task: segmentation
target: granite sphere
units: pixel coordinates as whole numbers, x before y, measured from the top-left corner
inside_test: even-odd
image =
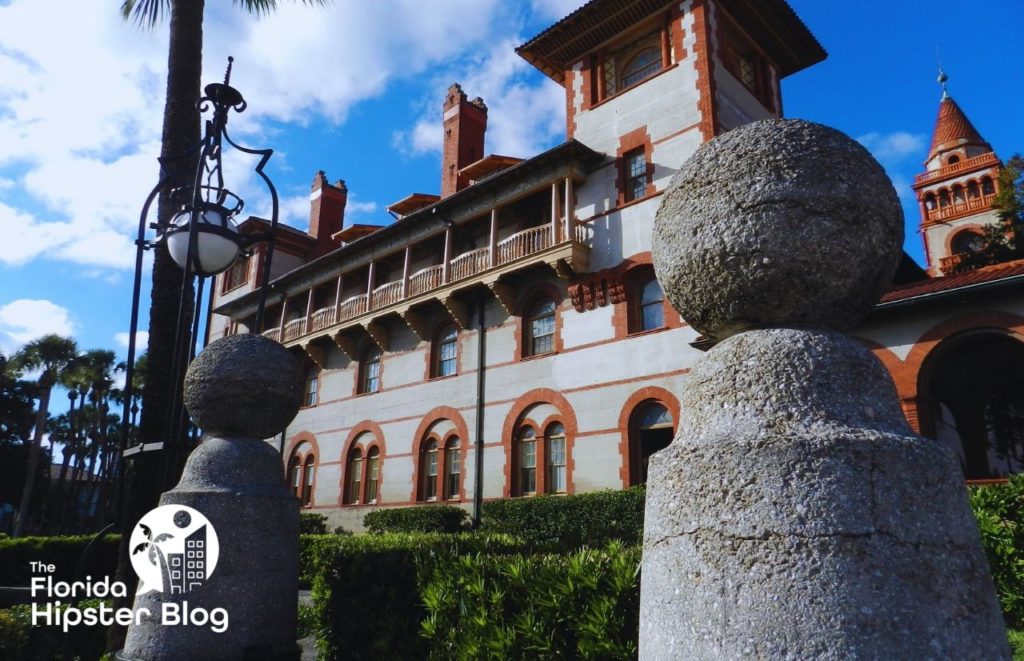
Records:
[[[206,432],[219,436],[243,436],[259,438],[269,438],[283,431],[295,416],[301,403],[303,384],[303,375],[298,361],[280,344],[258,335],[240,334],[219,339],[205,348],[191,364],[186,374],[184,388],[184,403],[193,420]]]
[[[864,147],[835,129],[802,120],[765,120],[738,127],[702,145],[675,175],[662,199],[655,221],[652,253],[656,273],[670,301],[694,329],[717,340],[753,328],[800,327],[846,330],[861,322],[891,282],[902,252],[903,216],[898,197],[883,169]]]

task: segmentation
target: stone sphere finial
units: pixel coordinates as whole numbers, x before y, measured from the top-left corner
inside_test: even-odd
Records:
[[[214,341],[201,352],[188,368],[184,384],[184,403],[195,423],[206,432],[219,436],[241,436],[259,438],[269,438],[283,431],[295,416],[302,401],[303,377],[299,363],[282,345],[258,335],[240,333]]]
[[[661,202],[654,225],[653,260],[658,279],[670,301],[696,330],[717,340],[754,328],[799,327],[847,330],[866,316],[891,281],[900,258],[903,238],[903,216],[898,197],[883,169],[864,147],[837,130],[802,120],[763,120],[734,129],[702,145],[674,177]]]

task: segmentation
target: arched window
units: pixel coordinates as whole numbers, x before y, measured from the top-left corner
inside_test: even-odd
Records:
[[[975,199],[980,197],[980,192],[979,188],[978,183],[974,181],[970,181],[967,186],[968,196],[969,199]]]
[[[381,350],[375,346],[371,346],[364,352],[361,364],[361,373],[359,393],[374,393],[379,391],[380,387]]]
[[[967,229],[959,232],[951,239],[951,250],[953,254],[977,252],[985,248],[984,236],[973,230]]]
[[[986,196],[995,194],[995,188],[993,180],[989,177],[985,176],[982,180],[982,194]]]
[[[672,418],[666,406],[657,401],[649,401],[637,407],[630,418],[629,438],[630,486],[646,483],[650,456],[668,446],[674,437]]]
[[[310,506],[312,502],[313,488],[315,473],[314,457],[311,453],[307,457],[304,463],[303,474],[303,485],[300,499],[302,506]]]
[[[546,491],[550,493],[564,493],[567,488],[566,440],[564,426],[559,423],[553,423],[548,428],[545,435],[547,460],[546,467],[547,471],[546,478]]]
[[[953,202],[958,205],[963,204],[966,200],[964,193],[964,187],[958,184],[953,186],[952,190],[953,196]]]
[[[664,315],[663,300],[664,296],[660,285],[656,279],[652,277],[639,288],[639,297],[637,303],[637,320],[639,324],[638,330],[645,331],[664,327]]]
[[[661,70],[663,64],[661,49],[657,47],[651,47],[640,51],[636,54],[623,66],[621,74],[621,88],[625,88],[635,84],[653,75]]]
[[[432,370],[432,377],[442,377],[455,375],[457,370],[458,331],[454,325],[445,325],[435,337]]]
[[[461,466],[460,441],[458,437],[453,437],[448,440],[445,449],[445,479],[444,496],[448,499],[456,499],[460,497],[461,477]]]
[[[924,201],[926,209],[930,211],[936,209],[936,198],[933,193],[929,193],[925,195]]]
[[[939,204],[940,208],[947,208],[950,204],[950,198],[949,191],[945,189],[941,189],[939,193]]]
[[[553,352],[555,347],[555,304],[550,298],[542,298],[532,305],[526,320],[527,337],[525,354],[531,356],[541,355]]]
[[[536,431],[531,427],[523,427],[520,431],[518,440],[519,488],[519,495],[530,495],[536,493],[537,489],[536,469],[537,461],[537,452]]]
[[[376,446],[372,446],[367,453],[367,478],[365,502],[369,504],[376,503],[378,498],[380,475],[380,449]]]
[[[960,160],[959,156],[955,155],[952,155],[948,157],[947,161],[947,165],[952,165],[958,163]]]
[[[431,501],[436,500],[438,495],[439,453],[437,441],[432,439],[427,444],[424,451],[422,460],[423,464],[423,483],[421,490],[423,500]]]
[[[346,504],[356,504],[360,502],[361,487],[362,481],[362,449],[358,447],[354,447],[350,450],[346,465],[346,483],[345,496],[343,502]]]

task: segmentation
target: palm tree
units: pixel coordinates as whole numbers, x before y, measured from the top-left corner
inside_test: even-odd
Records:
[[[195,104],[200,97],[204,0],[122,0],[121,17],[152,29],[168,14],[170,30],[167,85],[163,121],[161,157],[169,158],[183,153],[200,140],[200,116]],[[156,440],[164,437],[162,430],[179,426],[169,419],[168,406],[172,389],[180,389],[186,365],[181,364],[176,371],[172,365],[178,316],[179,295],[185,284],[187,298],[191,301],[191,282],[185,283],[185,275],[173,262],[162,243],[155,250],[152,280],[146,384],[139,430],[139,440]],[[120,515],[122,529],[157,504],[164,483],[152,476],[160,469],[151,458],[142,453],[134,460],[133,469],[126,479]],[[196,165],[190,158],[168,164],[166,190],[190,185]],[[250,15],[261,16],[275,10],[278,0],[232,0]],[[167,193],[159,196],[157,222],[165,228],[176,213]],[[126,533],[119,554],[118,579],[132,581]],[[124,627],[111,627],[107,647],[112,650],[124,645]],[[176,483],[185,459],[184,453],[179,453],[177,465],[169,466],[166,472],[169,484]],[[304,4],[325,5],[327,0],[301,0]],[[181,443],[183,439],[165,439],[165,442]],[[171,454],[166,451],[152,455]]]
[[[28,371],[42,370],[37,380],[39,402],[29,457],[29,463],[13,536],[18,537],[23,533],[29,516],[31,496],[38,467],[42,439],[48,418],[48,407],[52,389],[63,373],[73,365],[77,355],[77,346],[73,339],[61,337],[55,334],[49,334],[29,343],[15,354],[11,361],[17,371],[22,374]]]

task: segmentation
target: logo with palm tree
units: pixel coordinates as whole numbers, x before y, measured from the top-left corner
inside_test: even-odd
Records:
[[[165,505],[152,510],[142,517],[134,529],[130,540],[132,565],[139,578],[137,594],[155,591],[170,594],[182,594],[201,587],[213,573],[219,558],[219,544],[215,529],[206,517],[195,509],[181,505]]]

